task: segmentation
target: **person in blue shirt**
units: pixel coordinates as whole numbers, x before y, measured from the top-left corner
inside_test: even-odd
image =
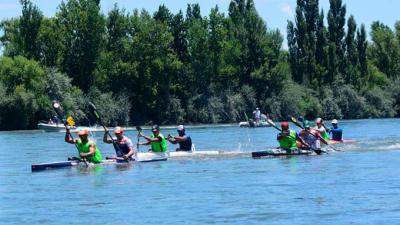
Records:
[[[331,123],[332,123],[333,128],[331,128],[329,132],[332,134],[332,140],[337,141],[342,141],[342,132],[343,132],[341,128],[338,127],[338,120],[334,119],[333,119]]]
[[[192,147],[192,140],[190,136],[186,134],[185,133],[185,128],[183,125],[179,125],[177,128],[178,136],[173,137],[170,135],[169,134],[167,139],[170,143],[175,144],[179,144],[179,148],[176,149],[176,151],[191,151]]]

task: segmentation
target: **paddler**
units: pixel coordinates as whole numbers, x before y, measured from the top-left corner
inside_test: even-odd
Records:
[[[329,132],[332,134],[332,140],[338,141],[342,141],[342,132],[343,132],[341,128],[338,127],[338,120],[334,119],[331,122],[332,126],[333,126],[330,130]]]
[[[323,122],[322,118],[317,118],[315,121],[316,126],[313,128],[318,131],[319,131],[319,132],[324,139],[325,139],[328,143],[330,139],[329,135],[328,131],[329,133],[329,128],[326,128]]]
[[[91,162],[96,163],[100,163],[102,160],[102,156],[100,151],[97,147],[94,141],[93,141],[88,138],[89,132],[86,128],[78,130],[77,134],[78,134],[79,138],[77,139],[73,139],[70,134],[70,130],[68,126],[66,126],[66,129],[65,142],[72,144],[75,144],[79,152],[79,156],[77,157],[72,157],[72,159],[77,160],[82,160]]]
[[[139,132],[138,136],[139,138],[142,137],[146,139],[148,141],[146,142],[140,142],[137,144],[142,145],[151,145],[151,149],[148,151],[155,152],[166,152],[167,150],[167,142],[164,136],[160,133],[160,129],[158,125],[154,125],[153,127],[152,125],[152,135],[150,136],[146,136]]]
[[[306,120],[302,123],[304,124],[304,129],[303,129],[299,132],[299,136],[305,141],[311,150],[315,151],[317,154],[321,154],[322,153],[320,141],[321,141],[326,144],[328,144],[328,143],[321,135],[319,131],[311,128],[310,123],[310,122]]]
[[[281,125],[281,132],[277,134],[277,139],[281,148],[285,150],[290,154],[294,151],[298,149],[297,144],[297,140],[305,146],[309,146],[304,141],[296,132],[297,131],[291,130],[289,128],[289,123],[287,122],[282,122]]]
[[[179,148],[176,149],[176,151],[191,151],[192,149],[192,140],[190,136],[185,133],[185,128],[183,125],[179,125],[177,128],[178,135],[174,137],[173,137],[170,135],[168,135],[167,139],[170,143],[175,144],[179,144]]]
[[[105,127],[105,132],[103,138],[103,142],[108,144],[112,144],[115,143],[116,145],[114,146],[117,154],[117,156],[112,158],[116,158],[120,160],[131,160],[136,151],[132,141],[131,140],[131,139],[126,136],[123,135],[124,131],[123,127],[118,126],[114,128],[114,131],[115,137],[112,139],[109,138],[110,135],[108,134],[109,130]]]

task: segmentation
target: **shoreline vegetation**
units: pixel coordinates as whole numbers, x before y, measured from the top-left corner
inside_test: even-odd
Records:
[[[364,24],[358,24],[341,0],[330,0],[330,7],[327,13],[319,8],[318,0],[298,0],[294,20],[288,21],[286,38],[278,30],[269,28],[259,15],[252,0],[232,0],[227,13],[222,13],[216,5],[208,15],[202,14],[199,4],[188,4],[186,10],[173,14],[162,4],[155,13],[137,9],[130,11],[115,6],[110,12],[102,15],[98,0],[68,0],[60,4],[54,17],[44,17],[40,9],[29,0],[21,0],[22,8],[21,16],[0,22],[0,44],[4,50],[0,60],[0,130],[35,129],[39,120],[47,120],[55,115],[51,105],[52,100],[59,100],[67,114],[72,116],[79,126],[95,124],[87,116],[89,101],[95,103],[107,126],[141,125],[155,123],[164,125],[179,124],[233,123],[245,120],[257,106],[275,120],[284,120],[289,115],[303,115],[307,118],[321,117],[327,119],[391,118],[400,116],[400,20],[394,25],[394,29],[378,21],[371,23],[371,33],[367,34]],[[282,49],[283,38],[287,39],[288,49]]]

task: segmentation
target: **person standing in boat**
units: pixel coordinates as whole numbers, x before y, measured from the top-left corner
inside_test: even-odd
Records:
[[[177,128],[178,135],[174,137],[173,137],[170,135],[168,135],[167,139],[170,143],[175,144],[179,144],[179,148],[176,149],[176,151],[191,151],[192,149],[192,140],[190,136],[185,133],[185,128],[183,125],[179,125]]]
[[[102,160],[102,155],[100,151],[97,147],[94,141],[90,140],[88,137],[89,133],[88,129],[85,128],[77,131],[77,133],[79,137],[78,139],[73,139],[70,133],[70,129],[67,125],[66,128],[65,142],[76,145],[77,148],[79,152],[79,156],[77,157],[71,157],[71,159],[76,160],[84,160],[95,163],[100,163]]]
[[[258,107],[257,107],[255,111],[253,113],[253,117],[255,121],[256,125],[258,125],[260,121],[261,115],[261,113]]]
[[[332,134],[332,140],[338,141],[342,141],[342,132],[343,132],[341,128],[338,127],[338,120],[334,119],[333,119],[331,123],[333,127],[329,129],[331,130],[328,132]]]
[[[148,142],[140,142],[137,144],[142,145],[151,145],[151,149],[148,151],[155,152],[166,152],[167,150],[167,142],[164,136],[160,133],[160,129],[158,125],[154,125],[153,127],[152,125],[152,133],[154,133],[150,136],[146,136],[141,133],[138,134],[138,138],[143,137]]]
[[[131,140],[131,139],[126,136],[123,135],[124,130],[122,127],[118,126],[114,128],[114,133],[116,137],[112,139],[109,138],[109,130],[105,127],[105,132],[103,138],[103,142],[108,144],[112,144],[115,142],[116,146],[114,146],[117,155],[116,157],[112,157],[121,160],[131,160],[136,151],[132,141]]]
[[[321,146],[321,140],[324,144],[328,144],[328,143],[321,135],[319,131],[311,128],[310,123],[309,121],[305,120],[304,123],[304,129],[303,129],[299,132],[299,136],[303,139],[310,149],[317,153],[317,154],[321,154],[322,153]]]
[[[277,135],[277,139],[281,148],[287,151],[289,154],[298,149],[297,142],[298,140],[302,145],[307,146],[309,146],[304,141],[296,132],[297,131],[291,130],[289,128],[289,123],[287,122],[283,122],[282,121],[281,126],[282,131]]]
[[[326,128],[323,122],[322,118],[318,118],[315,120],[316,126],[313,128],[318,131],[319,131],[319,132],[324,139],[325,139],[328,143],[330,139],[329,135],[328,131],[329,133],[329,128]]]

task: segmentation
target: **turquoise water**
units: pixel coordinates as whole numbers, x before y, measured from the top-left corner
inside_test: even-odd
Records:
[[[80,168],[69,168],[32,173],[29,166],[33,163],[61,161],[75,154],[74,146],[63,142],[64,133],[44,133],[36,131],[22,132],[0,132],[0,224],[222,224],[398,224],[400,220],[400,144],[399,119],[385,119],[383,120],[365,120],[345,121],[340,124],[345,130],[345,139],[357,139],[359,143],[335,146],[346,152],[336,152],[321,156],[306,156],[255,160],[250,157],[250,152],[275,145],[276,131],[272,128],[260,128],[254,129],[234,127],[208,128],[194,128],[188,131],[196,145],[196,150],[220,150],[230,152],[229,156],[208,158],[194,158],[125,166],[106,165],[88,169]],[[102,132],[94,134],[104,155],[112,155],[112,146],[101,144]],[[175,134],[175,130],[163,130],[164,134]],[[130,130],[127,135],[133,137],[136,133]],[[170,150],[175,147],[169,144]]]

